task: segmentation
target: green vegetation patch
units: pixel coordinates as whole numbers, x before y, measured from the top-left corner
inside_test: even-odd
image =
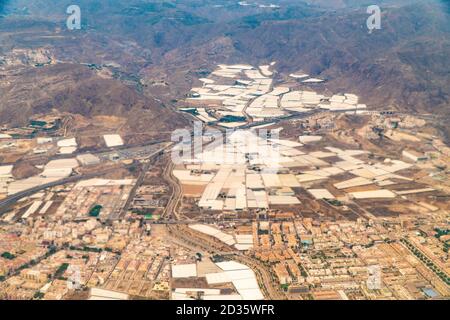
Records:
[[[160,215],[148,214],[147,213],[144,217],[145,220],[158,220],[160,219]]]
[[[450,234],[450,230],[448,229],[443,230],[443,229],[442,229],[437,228],[433,230],[436,231],[435,237],[439,239],[439,238],[443,236],[448,235]]]
[[[1,257],[9,260],[12,260],[16,258],[17,257],[9,252],[3,252],[1,255]]]
[[[220,122],[230,123],[233,122],[243,122],[247,119],[246,118],[242,116],[226,115],[220,119]]]
[[[48,122],[37,120],[31,120],[30,123],[31,126],[43,127],[48,124],[46,123]]]
[[[324,199],[325,201],[334,206],[338,206],[339,207],[343,205],[341,201],[334,199]]]
[[[69,264],[68,263],[64,263],[60,265],[56,271],[54,275],[55,278],[60,278],[68,268],[69,266]]]
[[[94,217],[98,217],[102,208],[104,208],[100,205],[96,205],[90,210],[89,215],[89,216]]]
[[[41,299],[44,297],[44,293],[43,293],[39,291],[37,291],[34,295],[34,299],[40,300]]]

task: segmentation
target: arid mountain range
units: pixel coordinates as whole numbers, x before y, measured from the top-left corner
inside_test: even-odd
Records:
[[[82,12],[82,30],[69,31],[66,27],[66,8],[73,2],[65,0],[12,0],[0,2],[0,123],[24,123],[31,114],[48,112],[53,109],[88,116],[110,114],[127,117],[134,130],[162,130],[184,125],[188,123],[170,108],[172,103],[186,94],[196,79],[209,72],[219,63],[246,63],[257,64],[277,61],[277,77],[284,77],[292,72],[302,71],[327,80],[326,89],[335,92],[352,92],[358,94],[372,109],[391,109],[440,115],[444,119],[450,119],[450,23],[450,6],[448,1],[393,0],[379,1],[347,0],[324,1],[316,0],[247,1],[245,7],[237,1],[221,0],[202,0],[161,1],[77,0]],[[366,9],[373,2],[378,3],[382,10],[382,28],[369,34],[366,23],[368,16]],[[448,125],[441,128],[449,134]]]

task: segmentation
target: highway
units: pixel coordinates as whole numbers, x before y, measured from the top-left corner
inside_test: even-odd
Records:
[[[170,160],[164,171],[164,179],[170,184],[172,189],[172,193],[168,203],[163,213],[162,218],[168,218],[170,222],[174,218],[179,221],[180,217],[177,211],[178,206],[182,198],[182,191],[180,186],[177,180],[173,175],[173,164]]]
[[[15,203],[19,200],[23,198],[48,188],[75,182],[82,180],[89,179],[106,174],[117,169],[115,168],[107,168],[109,169],[100,170],[92,173],[70,176],[70,177],[44,184],[22,191],[12,195],[0,200],[0,215],[6,212],[11,205]],[[135,186],[132,191],[136,192],[137,187],[142,183],[143,178],[148,170],[150,165],[150,161],[152,158],[171,146],[171,144],[157,150],[152,154],[148,158],[149,162],[145,164],[143,172],[144,174],[141,173]],[[157,144],[162,142],[159,140],[143,145],[144,146],[148,146]],[[53,157],[50,159],[58,159],[68,157],[66,156],[59,157]],[[126,206],[128,207],[131,196],[127,202]],[[73,159],[74,154],[68,156]],[[130,149],[130,147],[126,147],[125,149]],[[111,152],[114,150],[110,150]]]
[[[0,201],[0,215],[5,213],[11,205],[15,203],[19,200],[23,198],[48,188],[75,182],[82,180],[87,179],[93,178],[107,173],[113,170],[116,170],[116,168],[107,168],[109,169],[102,170],[92,173],[80,175],[70,176],[70,177],[37,186],[14,194],[5,198]]]
[[[39,155],[31,155],[24,158],[24,161],[28,161],[32,162],[37,161],[37,162],[54,160],[61,159],[66,159],[73,158],[79,155],[90,153],[97,156],[101,156],[110,153],[132,151],[137,148],[143,148],[148,147],[162,143],[167,142],[167,139],[159,139],[143,144],[134,144],[119,146],[113,148],[107,147],[98,148],[94,149],[90,148],[86,148],[81,150],[77,150],[75,153],[69,154],[55,154],[51,156]],[[16,162],[2,162],[2,165],[14,165]]]

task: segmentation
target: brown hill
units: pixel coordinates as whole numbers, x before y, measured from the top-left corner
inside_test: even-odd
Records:
[[[239,62],[256,64],[277,61],[277,71],[286,74],[302,69],[310,74],[328,79],[326,87],[334,92],[353,92],[360,95],[371,108],[394,108],[403,111],[440,114],[444,118],[449,118],[450,90],[448,55],[450,56],[449,2],[420,0],[380,0],[383,12],[382,28],[369,35],[366,25],[367,0],[317,1],[279,0],[280,8],[262,8],[256,5],[242,7],[234,1],[224,0],[150,2],[141,0],[92,2],[88,0],[80,0],[84,18],[82,31],[68,32],[64,26],[66,15],[51,8],[56,2],[52,0],[18,0],[5,6],[6,18],[0,20],[0,54],[4,55],[14,48],[47,48],[57,60],[66,62],[61,65],[33,68],[6,75],[8,85],[1,84],[0,120],[8,122],[18,121],[35,112],[43,112],[53,107],[86,115],[107,114],[122,115],[142,121],[141,113],[150,120],[165,111],[156,127],[166,119],[171,122],[183,121],[166,109],[161,109],[159,101],[167,105],[174,99],[183,97],[195,80],[211,70],[216,63]],[[115,79],[104,79],[81,63],[108,66]],[[58,5],[63,7],[71,1],[58,1]],[[20,111],[10,109],[11,105],[20,107]],[[165,83],[157,86],[152,83]]]
[[[61,112],[65,112],[92,117],[98,115],[113,115],[127,118],[129,127],[136,131],[148,131],[169,130],[183,124],[182,120],[178,121],[173,112],[154,99],[141,94],[135,89],[124,84],[119,80],[102,78],[86,66],[62,63],[38,68],[24,68],[13,74],[8,75],[3,79],[11,84],[3,88],[3,93],[0,97],[0,118],[5,122],[15,125],[24,125],[33,114],[46,114],[55,109]]]

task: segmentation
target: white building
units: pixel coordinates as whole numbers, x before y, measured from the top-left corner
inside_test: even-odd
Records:
[[[110,135],[105,135],[103,136],[107,147],[112,147],[121,146],[123,145],[123,141],[120,135],[116,134],[108,134]]]
[[[423,161],[429,160],[427,159],[429,158],[425,155],[414,150],[409,149],[405,149],[402,153],[403,157],[404,157],[414,162]]]
[[[78,161],[79,161],[81,165],[86,166],[98,164],[100,163],[100,159],[97,157],[91,154],[82,154],[84,155],[79,155],[76,157]]]

